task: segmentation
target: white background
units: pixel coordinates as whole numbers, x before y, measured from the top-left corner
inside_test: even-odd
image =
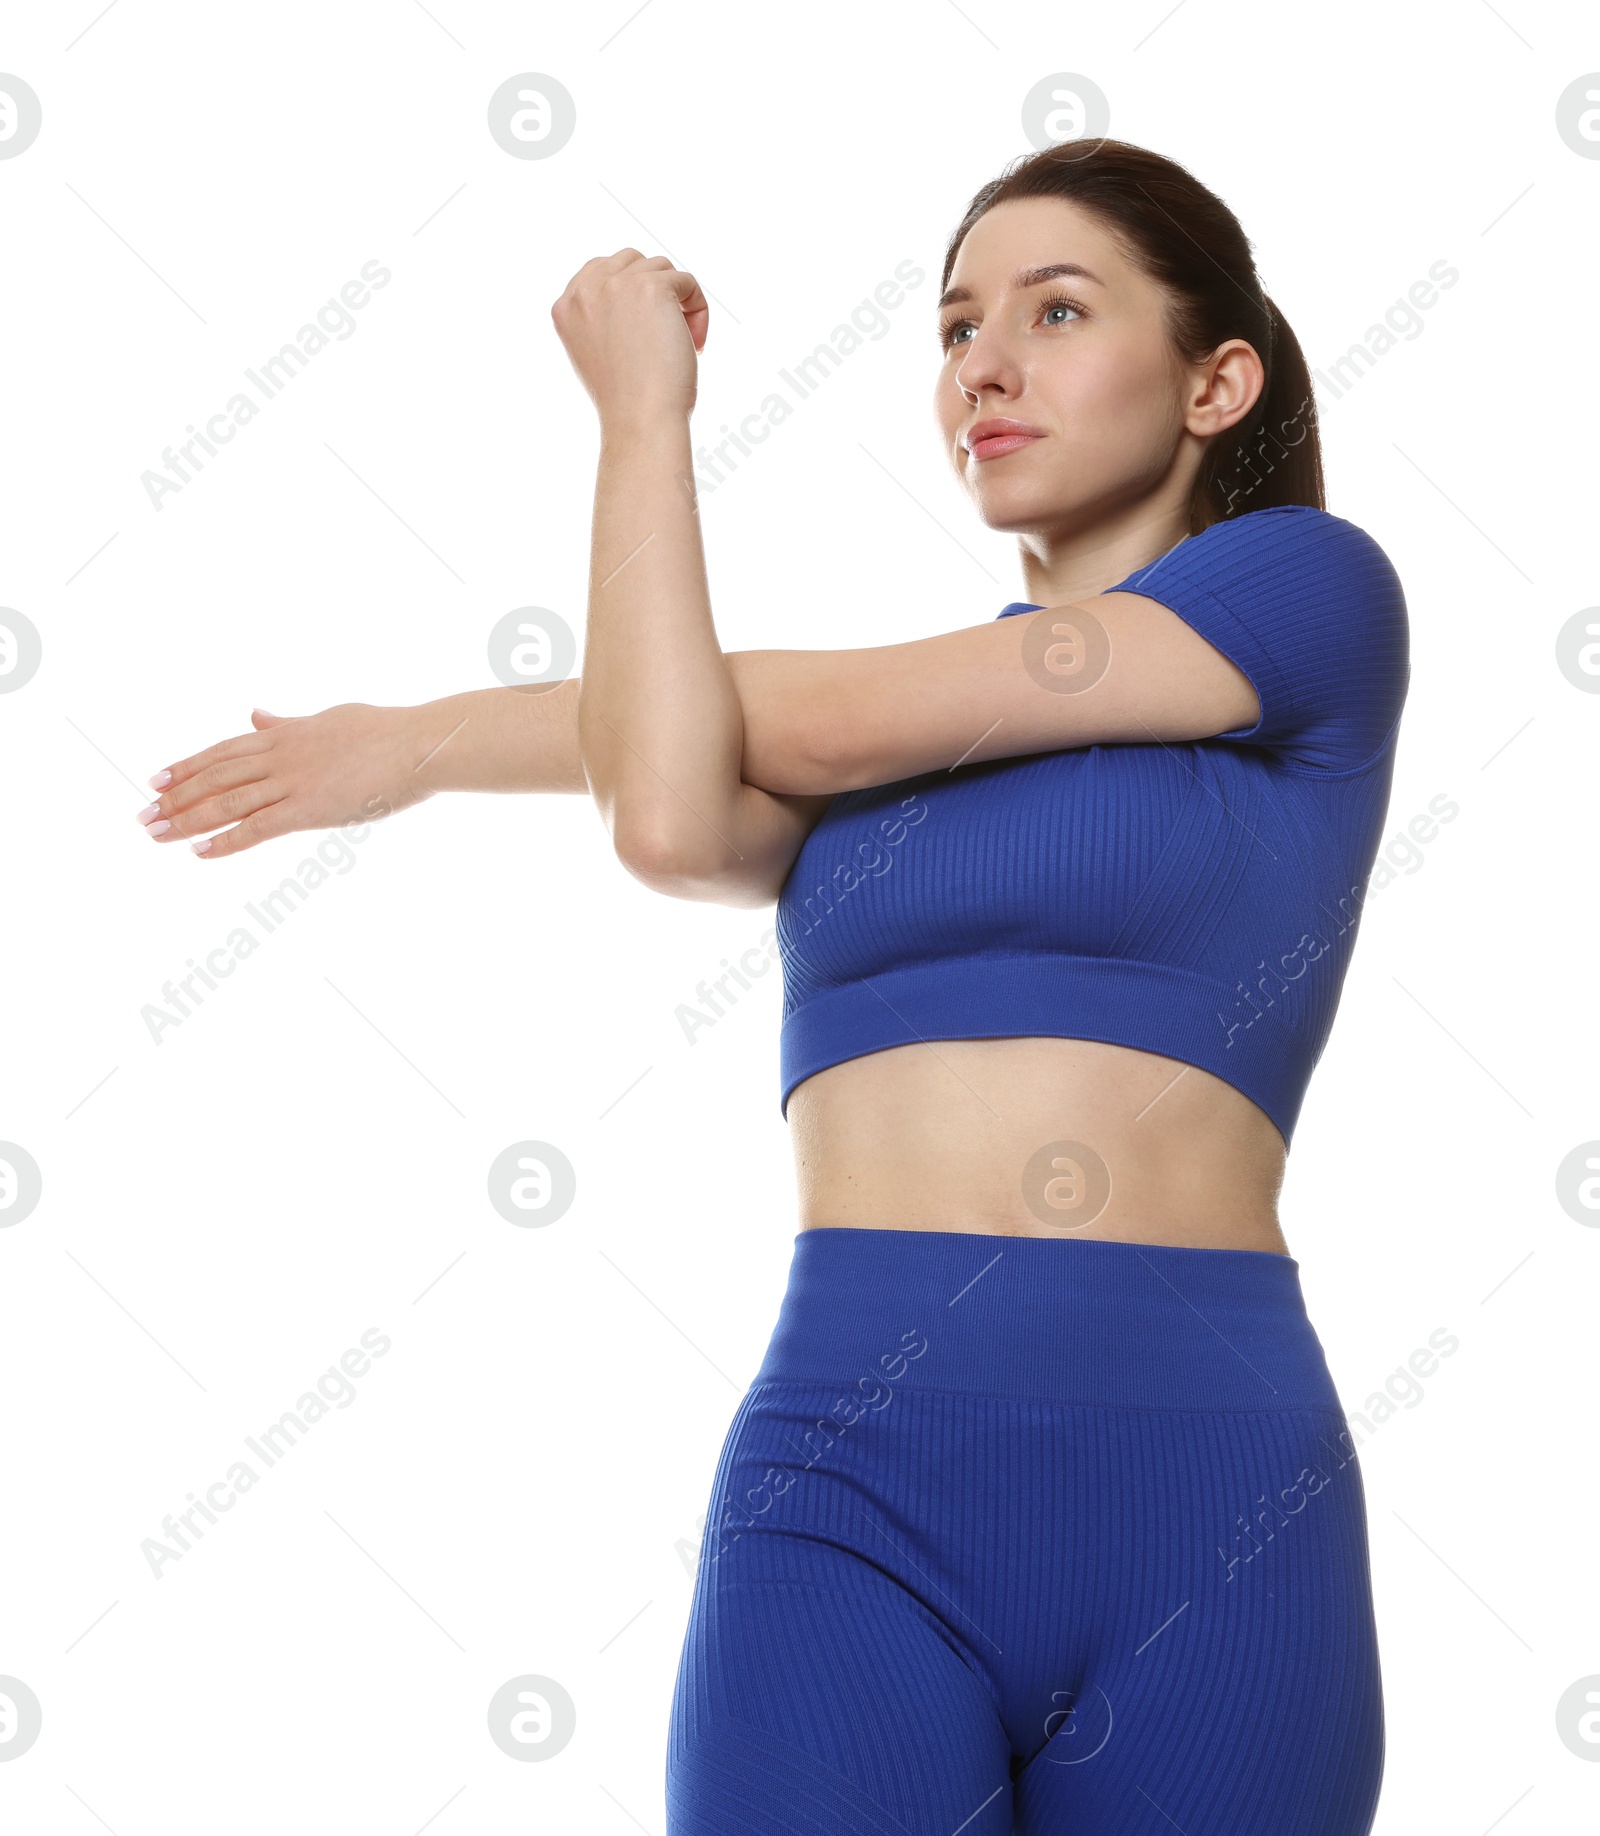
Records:
[[[42,1166],[43,1202],[0,1236],[0,1666],[43,1702],[40,1741],[0,1774],[0,1818],[16,1830],[648,1831],[660,1836],[666,1717],[716,1452],[776,1317],[796,1225],[792,1166],[778,1106],[776,972],[689,1045],[674,1010],[767,928],[771,914],[662,900],[620,868],[588,798],[441,797],[385,825],[159,1045],[140,1012],[315,849],[305,835],[209,864],[135,826],[150,772],[247,725],[252,705],[294,715],[351,699],[398,705],[491,684],[484,640],[506,610],[538,604],[582,627],[596,425],[550,326],[548,307],[583,260],[630,244],[690,265],[715,297],[695,431],[715,440],[907,258],[929,279],[702,507],[724,647],[878,644],[985,621],[1022,590],[1010,543],[981,529],[948,475],[932,426],[933,295],[945,239],[975,189],[1022,152],[1021,98],[1051,72],[1083,72],[1111,99],[1111,132],[1179,158],[1231,203],[1312,363],[1326,369],[1441,258],[1461,279],[1323,418],[1331,507],[1379,539],[1408,589],[1414,662],[1388,832],[1448,795],[1460,813],[1368,908],[1338,1023],[1299,1123],[1282,1216],[1341,1395],[1356,1410],[1441,1326],[1461,1345],[1364,1447],[1390,1748],[1378,1832],[1591,1831],[1600,1777],[1557,1738],[1557,1699],[1600,1665],[1593,1545],[1594,1330],[1600,1239],[1557,1204],[1556,1167],[1600,1128],[1592,1065],[1595,743],[1600,704],[1556,669],[1557,630],[1593,602],[1595,162],[1557,136],[1556,97],[1600,61],[1592,18],[1528,1],[1393,6],[905,4],[771,10],[670,0],[564,9],[466,1],[9,8],[0,61],[41,96],[43,133],[0,173],[4,540],[0,596],[43,633],[43,668],[0,706],[0,766],[9,789],[1,1132]],[[393,281],[184,491],[153,508],[139,479],[372,259]],[[140,1548],[374,1326],[393,1344],[326,1419],[157,1580]],[[524,1672],[556,1678],[577,1703],[576,1737],[549,1763],[514,1764],[486,1734],[490,1695]],[[577,1201],[548,1228],[514,1229],[487,1202],[490,1161],[528,1137],[557,1144],[577,1169]],[[555,75],[577,99],[577,132],[554,158],[512,159],[486,131],[488,96],[521,71]]]

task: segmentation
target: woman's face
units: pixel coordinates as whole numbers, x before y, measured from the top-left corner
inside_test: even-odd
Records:
[[[1164,321],[1162,290],[1129,260],[1097,218],[1065,199],[1012,200],[986,211],[962,241],[939,312],[943,358],[935,405],[951,459],[987,525],[1006,532],[1059,531],[1092,524],[1105,515],[1151,500],[1165,510],[1186,501],[1208,435],[1242,417],[1260,387],[1260,366],[1250,346],[1231,340],[1255,367],[1249,400],[1214,402],[1217,363],[1186,365],[1172,346]],[[1019,424],[1010,435],[992,422]]]

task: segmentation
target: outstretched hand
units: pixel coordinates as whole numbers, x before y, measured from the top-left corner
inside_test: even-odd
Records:
[[[252,715],[253,732],[224,740],[159,772],[150,781],[160,796],[138,816],[159,843],[187,839],[209,859],[241,851],[277,835],[379,819],[414,805],[433,793],[418,778],[420,755],[411,710],[351,703],[299,718],[279,717],[257,709]]]

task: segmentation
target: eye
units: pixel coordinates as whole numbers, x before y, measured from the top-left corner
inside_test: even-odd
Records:
[[[1064,319],[1052,318],[1052,314],[1064,310],[1080,317],[1085,316],[1085,310],[1080,303],[1064,296],[1057,295],[1049,298],[1042,304],[1042,312],[1045,324],[1060,324],[1072,322]]]
[[[1087,309],[1078,301],[1063,295],[1052,295],[1043,300],[1038,308],[1041,323],[1052,327],[1071,323],[1087,316]],[[976,331],[973,321],[965,319],[953,319],[944,322],[940,327],[939,333],[941,348],[946,351],[971,340],[958,335],[964,330]],[[1057,316],[1068,313],[1071,317]]]

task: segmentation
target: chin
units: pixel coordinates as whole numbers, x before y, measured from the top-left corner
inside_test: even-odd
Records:
[[[1058,492],[1018,481],[1007,485],[989,484],[971,494],[973,505],[985,526],[998,533],[1026,534],[1058,526],[1072,515],[1075,503]]]

